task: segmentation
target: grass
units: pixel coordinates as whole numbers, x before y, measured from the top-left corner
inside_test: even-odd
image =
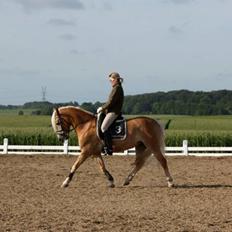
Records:
[[[33,111],[35,111],[38,109],[29,109],[19,108],[17,109],[0,109],[0,116],[11,116],[15,115],[15,116],[19,114],[19,111],[23,111],[24,115],[31,115]]]
[[[50,116],[41,116],[23,115],[20,116],[16,115],[1,115],[0,113],[0,131],[2,127],[7,128],[47,128],[51,127],[51,123]]]
[[[161,122],[164,126],[170,119],[171,121],[168,131],[166,129],[166,142],[167,146],[181,146],[184,139],[188,140],[190,146],[232,146],[231,129],[232,131],[232,116],[187,116],[165,115],[150,115],[147,117],[151,117]],[[14,111],[10,112],[11,111],[4,112],[0,111],[0,145],[6,136],[12,144],[27,144],[36,145],[59,144],[51,126],[50,116],[33,116],[28,114],[20,116]],[[75,136],[72,132],[70,143],[72,146],[77,144]],[[135,117],[130,115],[128,118]]]
[[[168,121],[168,120],[172,120],[169,126],[169,130],[186,130],[197,131],[208,130],[213,131],[217,130],[228,131],[232,130],[232,116],[191,116],[165,115],[147,115],[147,117],[150,117],[159,121],[163,124],[165,125]],[[128,116],[131,117],[135,117],[133,116]]]

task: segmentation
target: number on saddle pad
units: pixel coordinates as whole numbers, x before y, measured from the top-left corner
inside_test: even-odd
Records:
[[[109,129],[110,133],[111,133],[112,139],[118,139],[122,140],[126,138],[126,122],[125,118],[121,115],[119,115],[117,119],[113,122]],[[102,140],[103,136],[103,135],[100,128],[101,128],[101,125],[105,117],[105,115],[106,114],[102,113],[98,115],[97,124],[97,133],[98,135]]]

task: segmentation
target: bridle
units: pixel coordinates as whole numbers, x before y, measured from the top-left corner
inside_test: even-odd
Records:
[[[70,122],[66,119],[61,116],[61,113],[60,113],[58,108],[55,108],[57,119],[55,117],[54,122],[57,128],[54,128],[55,132],[61,141],[61,139],[66,141],[69,137],[69,133],[74,130],[75,130],[80,126],[86,123],[88,120],[80,122],[77,124],[75,125],[71,124],[70,126]],[[64,128],[64,124],[65,124],[69,125],[68,129],[66,129]],[[95,114],[91,114],[95,117],[96,119],[96,115]],[[71,118],[70,114],[69,116],[68,114],[67,116]]]
[[[58,119],[56,122],[56,126],[59,128],[56,130],[56,133],[57,135],[62,137],[64,139],[68,139],[69,137],[69,133],[72,131],[76,129],[77,128],[72,126],[72,127],[73,128],[69,127],[68,130],[64,129],[63,125],[64,123],[69,124],[69,123],[66,119],[62,118],[60,113],[58,109],[56,108],[55,108]]]

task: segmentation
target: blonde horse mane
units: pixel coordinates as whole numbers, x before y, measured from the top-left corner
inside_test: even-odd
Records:
[[[65,106],[58,108],[62,110],[62,109],[66,110],[64,109],[70,109],[70,108],[78,110],[83,112],[91,116],[95,116],[94,113],[91,112],[81,108],[77,106]]]

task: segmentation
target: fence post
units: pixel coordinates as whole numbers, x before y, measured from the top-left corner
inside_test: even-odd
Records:
[[[183,140],[183,155],[186,155],[187,157],[188,153],[188,140]]]
[[[129,150],[124,150],[124,155],[129,155]]]
[[[8,138],[4,138],[3,145],[3,154],[8,154]]]
[[[63,153],[66,154],[68,154],[68,140],[65,140],[64,143]]]

